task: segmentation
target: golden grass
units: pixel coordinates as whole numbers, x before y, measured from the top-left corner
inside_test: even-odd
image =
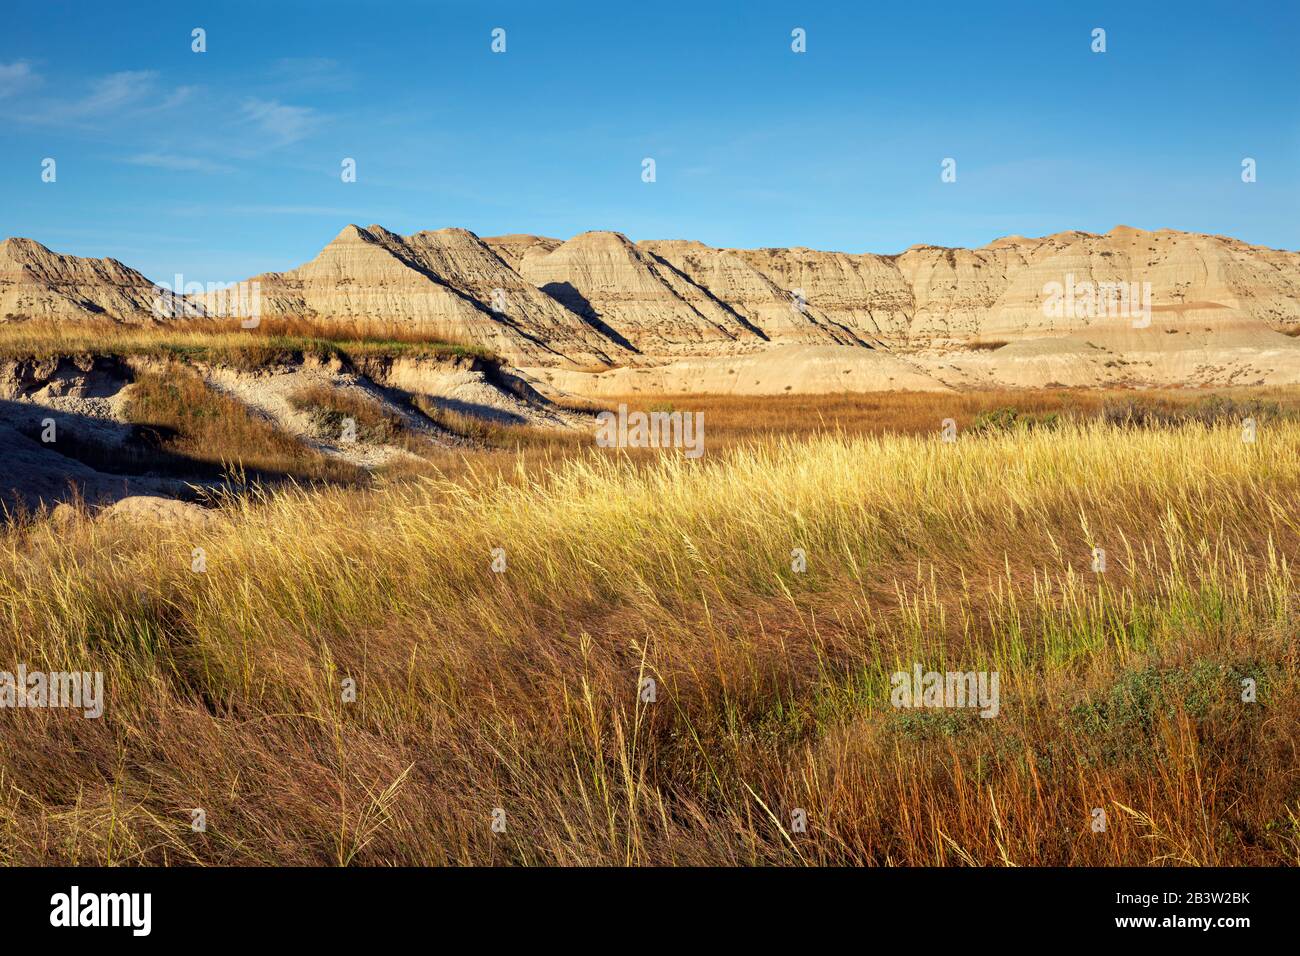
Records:
[[[210,362],[248,368],[260,367],[296,355],[311,354],[322,358],[371,356],[444,358],[465,356],[492,359],[489,351],[448,334],[384,324],[338,320],[323,322],[265,319],[254,329],[243,329],[237,320],[202,320],[164,325],[127,325],[104,322],[79,324],[36,320],[0,323],[0,360],[47,359],[60,356],[85,354],[152,357]]]
[[[1300,863],[1300,675],[1294,638],[1300,424],[1278,420],[1246,445],[1235,428],[1116,429],[1093,423],[940,442],[935,435],[822,435],[734,445],[693,462],[671,453],[647,463],[591,452],[506,475],[490,469],[370,490],[300,490],[232,503],[210,528],[145,530],[104,522],[22,524],[0,538],[0,662],[104,672],[109,708],[99,721],[62,711],[0,712],[0,859],[12,863],[1019,864]],[[999,671],[1001,715],[892,709],[887,675],[918,662],[927,668]],[[1090,573],[1091,548],[1107,548],[1107,573]],[[1258,681],[1259,702],[1241,702],[1241,679]],[[207,810],[207,833],[189,830],[192,807]],[[189,570],[193,547],[207,551],[207,573]],[[807,551],[807,573],[790,570],[794,547]],[[791,829],[793,810],[807,811],[808,833]],[[1104,834],[1089,828],[1096,807],[1109,818]],[[344,678],[357,681],[357,701],[342,702]],[[645,677],[657,682],[653,703],[637,694]],[[505,810],[506,832],[492,832],[493,808]],[[505,549],[505,572],[492,571],[493,548]]]

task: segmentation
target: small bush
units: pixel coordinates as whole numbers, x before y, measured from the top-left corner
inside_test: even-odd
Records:
[[[1016,408],[1008,406],[979,414],[969,429],[973,434],[992,434],[1035,429],[1054,429],[1060,424],[1060,416],[1058,412],[1040,413],[1022,412]]]
[[[1258,399],[1240,400],[1214,395],[1189,404],[1176,404],[1168,401],[1137,399],[1105,403],[1100,417],[1108,424],[1120,427],[1141,428],[1166,428],[1198,423],[1208,427],[1224,425],[1240,425],[1247,417],[1261,423],[1281,418],[1287,415],[1278,403]]]

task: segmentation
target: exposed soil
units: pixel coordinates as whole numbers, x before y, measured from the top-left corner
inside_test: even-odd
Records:
[[[421,406],[497,424],[557,429],[581,428],[582,416],[557,406],[494,362],[465,356],[441,359],[369,357],[359,362],[301,356],[256,369],[204,363],[172,364],[158,359],[95,355],[67,355],[0,363],[0,444],[4,469],[0,474],[0,505],[6,510],[49,506],[80,497],[93,506],[110,503],[134,494],[199,499],[207,492],[232,485],[232,477],[212,465],[167,452],[167,430],[132,419],[132,398],[140,378],[197,375],[206,387],[237,402],[243,413],[269,424],[313,452],[367,471],[412,458],[424,447],[474,447],[477,440],[450,429],[421,410]],[[402,440],[375,440],[368,431],[337,427],[350,408],[361,408],[394,423]]]

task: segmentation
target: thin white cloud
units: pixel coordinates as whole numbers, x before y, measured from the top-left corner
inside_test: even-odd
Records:
[[[338,90],[350,88],[353,84],[352,74],[343,68],[337,60],[325,57],[300,57],[277,59],[267,71],[267,76],[279,89],[314,90]]]
[[[193,86],[181,86],[172,91],[162,102],[158,104],[157,109],[162,110],[167,110],[182,105],[186,102],[189,101],[198,88]]]
[[[90,96],[66,105],[63,111],[67,116],[99,116],[138,104],[154,93],[157,74],[152,71],[126,71],[107,75],[93,82]]]
[[[30,64],[24,61],[19,61],[12,63],[0,63],[0,99],[6,98],[35,87],[40,84],[41,78],[31,70]]]
[[[43,125],[70,125],[90,127],[107,120],[117,122],[134,117],[140,118],[179,107],[189,100],[197,88],[192,86],[183,86],[169,90],[161,86],[155,71],[122,71],[99,77],[90,82],[88,92],[78,98],[63,98],[48,96],[35,99],[24,98],[21,111],[17,106],[18,100],[10,98],[6,104],[13,119]],[[38,84],[40,80],[25,62],[8,65],[0,64],[0,100],[6,100],[6,93]]]
[[[319,126],[320,118],[313,108],[288,105],[275,100],[248,99],[243,106],[243,115],[265,138],[264,144],[271,147],[288,145],[309,136]]]

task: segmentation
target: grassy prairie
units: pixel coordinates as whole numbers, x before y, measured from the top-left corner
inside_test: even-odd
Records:
[[[1255,387],[1208,392],[1197,390],[1142,390],[992,389],[949,394],[898,392],[768,396],[681,395],[610,397],[586,403],[586,410],[627,405],[630,410],[704,412],[709,450],[785,435],[802,436],[813,434],[874,435],[895,434],[936,435],[944,418],[952,418],[960,431],[1014,424],[1029,425],[1037,421],[1102,419],[1121,424],[1175,424],[1181,421],[1230,424],[1249,416],[1262,422],[1279,417],[1300,417],[1300,395],[1293,388]]]
[[[235,501],[204,528],[143,529],[116,522],[22,523],[0,536],[0,668],[104,671],[108,710],[98,721],[61,709],[0,711],[0,860],[10,863],[605,864],[1297,864],[1300,859],[1300,667],[1295,644],[1300,425],[1282,415],[1246,444],[1235,424],[1134,427],[1063,418],[1051,427],[985,429],[946,445],[934,434],[819,433],[729,441],[694,462],[672,453],[636,458],[585,451],[485,468],[469,458],[456,474],[363,489],[295,490]],[[891,708],[889,674],[920,664],[926,669],[999,672],[1000,714]],[[949,415],[942,397],[909,399],[928,423]],[[207,832],[191,831],[191,808],[206,810]],[[190,571],[193,548],[205,549],[206,573]],[[1106,573],[1091,572],[1096,547],[1107,550]],[[792,571],[792,549],[806,551],[806,573]],[[1242,702],[1243,680],[1255,681],[1257,701]]]

